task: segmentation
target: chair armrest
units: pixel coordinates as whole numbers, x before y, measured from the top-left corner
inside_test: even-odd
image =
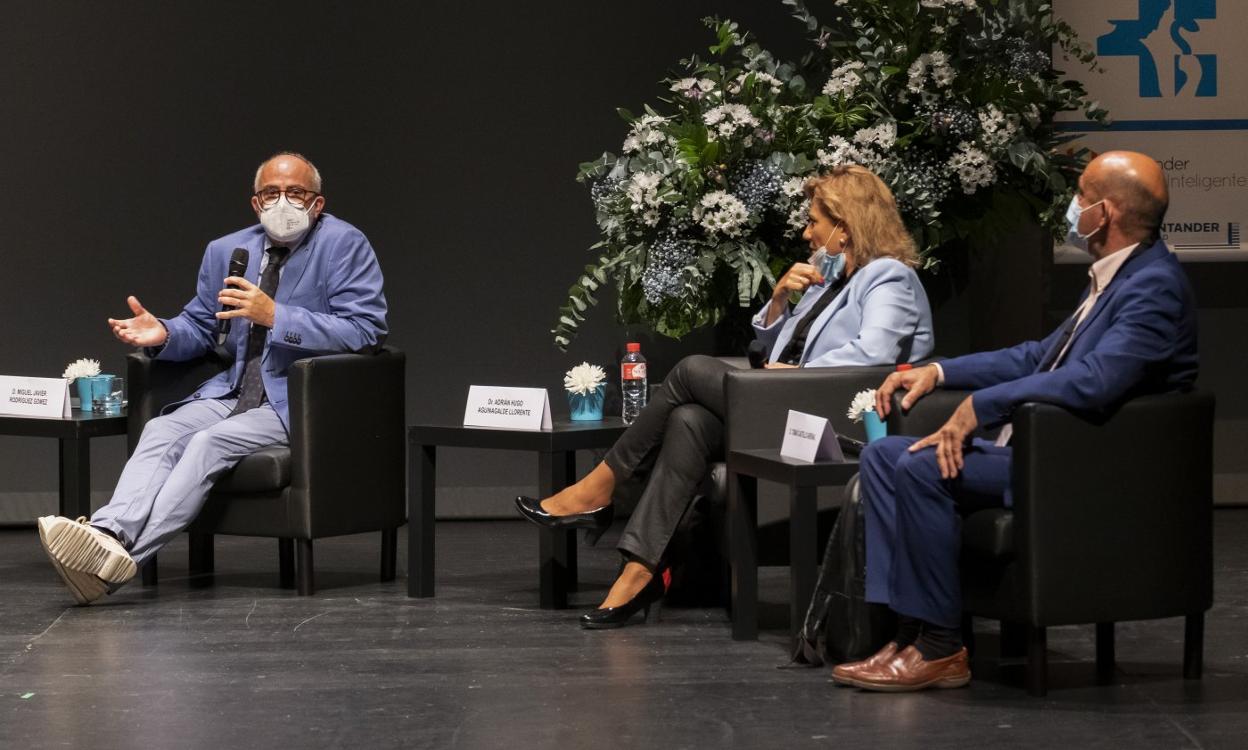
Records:
[[[405,519],[405,354],[387,345],[379,354],[336,354],[297,360],[291,367],[289,378],[292,491],[307,496],[311,510],[311,535],[338,534],[397,526]]]
[[[725,374],[726,442],[727,449],[778,448],[782,439],[789,409],[828,418],[837,433],[861,439],[865,438],[864,426],[849,421],[847,412],[853,397],[859,391],[878,386],[895,368],[891,366],[874,367],[842,367],[771,370],[759,369],[730,371]]]
[[[894,394],[891,410],[887,420],[889,434],[917,437],[923,437],[934,433],[950,418],[957,407],[972,391],[950,390],[938,388],[917,401],[909,411],[904,411],[901,406],[902,399],[905,395],[905,391],[899,391]]]
[[[135,447],[143,428],[149,420],[157,416],[164,407],[187,397],[201,384],[226,368],[227,364],[215,358],[203,358],[182,362],[154,360],[141,353],[132,353],[127,356],[128,424],[128,441],[131,451]]]
[[[1012,486],[1015,518],[1015,545],[1031,610],[1042,624],[1140,619],[1204,612],[1212,604],[1212,446],[1214,399],[1210,393],[1193,392],[1145,396],[1129,401],[1110,417],[1094,420],[1048,404],[1028,403],[1017,408],[1014,418]]]

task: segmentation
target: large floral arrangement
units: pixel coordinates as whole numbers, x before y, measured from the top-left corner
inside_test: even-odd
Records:
[[[805,179],[842,163],[859,163],[873,170],[891,186],[928,267],[937,263],[950,240],[985,237],[1028,218],[1056,230],[1086,155],[1062,150],[1068,138],[1053,128],[1054,113],[1077,110],[1098,121],[1106,117],[1077,81],[1063,80],[1050,57],[1050,49],[1091,67],[1095,59],[1044,0],[822,0],[823,23],[799,0],[781,0],[809,32],[810,50],[800,62],[781,62],[730,21],[706,19],[718,36],[708,58],[683,59],[680,72],[667,80],[661,103],[637,115],[621,110],[629,128],[620,150],[580,166],[578,179],[588,184],[603,239],[591,248],[598,256],[571,288],[554,332],[556,346],[566,348],[604,285],[615,284],[622,323],[642,323],[673,338],[718,321],[732,308],[750,308],[764,300],[781,269],[807,254],[799,236],[806,222]]]

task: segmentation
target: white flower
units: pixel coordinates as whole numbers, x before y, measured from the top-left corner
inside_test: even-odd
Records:
[[[786,237],[794,237],[804,230],[808,221],[810,206],[809,199],[802,201],[799,205],[791,210],[786,218]]]
[[[908,77],[907,89],[910,93],[921,94],[926,92],[925,83],[930,72],[931,78],[937,88],[948,88],[956,78],[956,72],[949,62],[948,54],[940,51],[921,54],[911,65],[907,71]]]
[[[935,9],[943,9],[947,8],[973,10],[976,6],[976,0],[920,0],[920,6]]]
[[[658,189],[662,179],[662,175],[655,172],[643,172],[634,173],[627,186],[626,193],[631,202],[631,208],[634,213],[642,213],[649,209],[656,209],[662,204]]]
[[[861,152],[848,140],[840,136],[834,135],[829,138],[827,149],[819,149],[816,154],[820,164],[826,167],[833,167],[848,163],[857,163],[861,161]]]
[[[705,195],[695,211],[695,217],[708,232],[733,237],[740,236],[742,227],[748,219],[748,212],[743,202],[731,194],[724,191],[714,191]]]
[[[722,137],[729,137],[741,127],[750,128],[756,127],[761,123],[744,104],[725,104],[717,106],[706,112],[703,116],[704,123],[718,133]]]
[[[755,90],[759,90],[762,86],[767,86],[773,95],[780,93],[783,87],[783,82],[779,79],[767,73],[760,71],[747,71],[737,76],[734,82],[728,89],[730,93],[737,94],[741,91],[747,78],[752,75],[755,80]]]
[[[997,107],[992,103],[977,113],[982,131],[981,139],[984,145],[990,149],[999,149],[1009,144],[1013,139],[1018,129],[1018,121],[1016,117],[1008,117]]]
[[[606,373],[602,367],[584,362],[569,370],[565,375],[564,380],[565,389],[568,393],[583,395],[594,391],[606,380]]]
[[[807,178],[798,176],[790,178],[781,183],[780,190],[781,194],[787,198],[796,198],[804,194],[804,188]]]
[[[647,209],[642,214],[642,220],[645,225],[653,227],[653,226],[657,226],[660,220],[660,212],[656,209]]]
[[[705,78],[690,78],[682,78],[671,85],[670,90],[693,100],[700,100],[715,89],[715,81]]]
[[[912,93],[922,93],[924,89],[924,83],[926,76],[927,70],[930,60],[930,56],[923,54],[914,60],[908,70],[908,79],[907,90]]]
[[[974,194],[978,188],[991,186],[996,180],[995,164],[984,152],[967,142],[963,141],[959,145],[959,151],[951,156],[947,163],[948,169],[957,176],[961,183],[963,192],[968,195]]]
[[[100,374],[100,363],[98,360],[82,358],[74,361],[67,365],[61,377],[73,380],[82,377],[92,377]]]
[[[867,389],[857,393],[852,400],[847,412],[847,417],[854,422],[861,422],[863,418],[864,413],[868,411],[874,412],[875,408],[875,399],[876,391],[873,389]]]
[[[881,150],[890,150],[895,143],[897,129],[896,122],[886,121],[875,126],[858,130],[853,137],[854,142],[863,146],[873,146]]]
[[[862,81],[861,77],[856,71],[865,68],[865,64],[859,61],[851,61],[840,66],[833,70],[829,79],[822,90],[823,95],[834,96],[843,94],[847,97],[852,96]]]
[[[630,134],[626,137],[622,149],[624,153],[635,153],[640,151],[643,146],[656,144],[664,141],[666,137],[662,130],[662,126],[667,122],[667,118],[656,115],[645,115],[632,123]]]

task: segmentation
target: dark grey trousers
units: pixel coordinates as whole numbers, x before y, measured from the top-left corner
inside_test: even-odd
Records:
[[[695,355],[683,359],[672,369],[651,401],[603,459],[619,483],[639,472],[649,472],[648,482],[617,546],[621,551],[638,559],[653,570],[657,570],[666,548],[713,461],[722,460],[724,453],[724,374],[733,367],[709,356]]]

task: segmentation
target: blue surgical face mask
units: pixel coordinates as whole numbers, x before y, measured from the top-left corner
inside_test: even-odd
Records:
[[[1093,208],[1104,201],[1099,201],[1087,207],[1081,207],[1078,203],[1077,198],[1073,195],[1065,217],[1068,223],[1068,230],[1066,243],[1090,254],[1088,239],[1099,231],[1099,227],[1086,235],[1080,233],[1078,228],[1081,217],[1084,212]]]
[[[839,278],[844,271],[846,260],[844,251],[834,254],[829,251],[825,243],[810,257],[809,264],[815,266],[826,281],[831,281]]]

